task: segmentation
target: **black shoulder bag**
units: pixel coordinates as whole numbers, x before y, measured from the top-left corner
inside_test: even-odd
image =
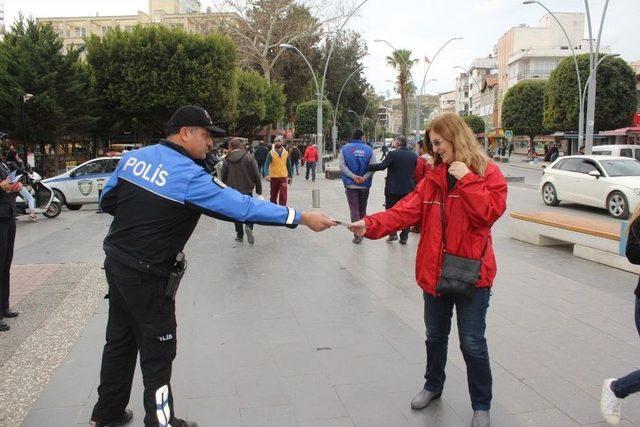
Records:
[[[440,207],[441,213],[443,262],[442,263],[440,277],[436,286],[436,291],[438,295],[457,297],[472,298],[475,290],[475,284],[479,280],[483,259],[488,243],[488,237],[483,250],[481,259],[475,259],[467,258],[451,254],[446,251],[446,230],[444,196]]]

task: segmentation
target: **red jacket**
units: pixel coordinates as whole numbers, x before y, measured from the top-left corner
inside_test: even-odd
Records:
[[[421,180],[425,177],[428,171],[432,169],[432,166],[428,163],[427,158],[423,156],[419,156],[416,165],[414,172],[414,181],[417,186]]]
[[[444,194],[445,200],[446,240],[446,250],[450,253],[468,258],[483,259],[480,277],[475,287],[491,287],[497,270],[491,239],[491,227],[499,219],[506,209],[507,189],[506,181],[500,170],[492,161],[488,163],[484,177],[471,172],[458,181],[451,192],[447,192],[447,164],[441,164],[434,168],[418,185],[415,190],[395,205],[392,209],[364,217],[367,229],[365,237],[372,239],[379,239],[397,230],[408,228],[415,224],[420,224],[420,238],[416,259],[416,281],[422,289],[432,295],[436,295],[435,289],[440,273],[443,254],[440,204]],[[486,242],[486,253],[482,254]]]
[[[318,161],[318,151],[316,147],[312,146],[308,146],[305,151],[303,157],[304,161],[313,163]]]

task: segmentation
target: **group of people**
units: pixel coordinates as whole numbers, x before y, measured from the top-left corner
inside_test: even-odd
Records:
[[[97,400],[90,419],[94,427],[124,425],[134,417],[127,407],[138,353],[143,374],[145,426],[197,427],[197,423],[176,418],[171,385],[172,363],[177,353],[175,299],[186,264],[183,250],[202,214],[234,223],[239,238],[244,232],[253,243],[253,223],[294,228],[301,224],[317,232],[339,224],[323,212],[302,211],[286,206],[286,186],[293,177],[292,159],[295,146],[286,150],[281,140],[276,140],[262,163],[249,153],[241,139],[232,139],[221,167],[221,184],[202,165],[215,133],[219,131],[203,108],[189,105],[178,109],[166,125],[166,138],[154,145],[124,154],[105,187],[100,200],[101,209],[114,217],[103,245],[106,256],[104,265],[108,286],[109,308]],[[424,409],[442,396],[446,378],[445,371],[454,306],[456,311],[460,348],[464,357],[473,417],[471,427],[489,427],[492,396],[492,375],[485,332],[491,289],[497,271],[491,228],[506,210],[507,183],[498,166],[490,160],[463,119],[454,113],[442,113],[430,121],[415,153],[404,136],[396,139],[395,146],[380,163],[361,131],[354,132],[352,140],[341,149],[339,162],[352,222],[348,227],[358,245],[365,238],[373,240],[387,237],[390,242],[399,230],[401,243],[406,243],[409,229],[417,226],[420,232],[415,265],[416,284],[422,289],[426,335],[426,367],[423,387],[410,403],[414,410]],[[640,371],[623,378],[604,381],[602,410],[608,422],[620,421],[620,399],[640,389]],[[11,212],[11,202],[20,186],[7,183],[8,168],[0,165],[0,231],[10,242],[15,234],[15,217]],[[367,215],[367,202],[374,171],[388,170],[385,188],[385,211]],[[632,262],[640,263],[640,234],[639,211],[633,218],[627,254]],[[147,180],[135,173],[141,164],[162,165],[153,176],[162,178]],[[252,194],[262,195],[263,165],[267,166],[272,192],[270,202]],[[640,291],[636,290],[636,321],[640,332]],[[6,304],[3,292],[1,310],[5,317],[16,315]],[[6,265],[7,257],[0,246],[0,266]]]

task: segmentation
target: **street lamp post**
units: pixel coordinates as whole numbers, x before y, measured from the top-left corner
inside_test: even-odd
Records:
[[[25,158],[24,160],[26,164],[27,152],[27,141],[26,124],[25,105],[27,101],[34,97],[34,95],[29,93],[25,93],[22,97],[21,108],[22,117],[23,135],[23,150]]]
[[[346,112],[352,113],[357,117],[360,125],[360,129],[364,130],[363,129],[363,124],[361,119],[357,112],[351,109],[350,109]]]
[[[537,0],[527,0],[522,3],[525,4],[538,4],[548,12],[557,23],[564,34],[567,40],[572,53],[577,77],[579,100],[579,113],[578,136],[578,149],[583,145],[584,137],[584,97],[582,89],[581,77],[576,53],[573,46],[573,43],[565,29],[553,12],[541,2]]]
[[[455,40],[461,40],[463,37],[453,37],[447,41],[437,50],[436,54],[432,57],[426,70],[423,77],[422,84],[419,91],[416,95],[416,132],[418,133],[417,137],[419,137],[420,127],[420,115],[421,113],[419,107],[419,98],[422,94],[425,86],[428,73],[432,65],[442,50],[450,43]]]
[[[584,0],[588,20],[588,24],[590,47],[590,70],[588,86],[589,86],[587,101],[586,133],[585,150],[585,154],[592,154],[594,127],[595,107],[597,84],[597,70],[601,39],[604,22],[610,0],[606,0],[604,6],[597,38],[595,51],[593,47],[593,36],[591,18],[588,0]]]
[[[337,127],[337,113],[341,95],[347,83],[357,72],[362,71],[365,67],[359,67],[351,73],[345,80],[339,92],[335,107],[333,113],[332,139],[332,154],[335,158],[336,151],[336,147],[337,135],[338,132]]]

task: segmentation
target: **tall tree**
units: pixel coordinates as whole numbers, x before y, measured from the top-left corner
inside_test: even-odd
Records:
[[[0,129],[7,131],[12,139],[24,139],[27,135],[30,142],[39,143],[43,153],[47,144],[56,144],[62,137],[81,137],[86,140],[90,137],[96,119],[89,88],[89,76],[86,68],[80,59],[80,51],[71,49],[66,55],[61,53],[63,42],[50,25],[40,25],[33,20],[20,18],[0,42],[0,123]],[[34,96],[24,103],[23,97],[26,93]],[[23,116],[26,120],[26,126],[23,126]]]
[[[317,128],[317,101],[313,100],[298,104],[296,111],[296,133],[299,135],[312,134],[316,134]],[[331,122],[331,105],[325,100],[322,105],[323,111],[323,133],[326,134]]]
[[[544,81],[533,80],[529,81],[525,80],[518,83],[510,88],[507,92],[503,101],[502,114],[502,123],[504,128],[511,130],[517,135],[528,135],[532,144],[536,135],[543,133],[547,130],[543,124],[544,96],[545,87],[547,83]]]
[[[603,59],[597,71],[597,92],[595,116],[595,131],[608,130],[629,126],[636,110],[635,72],[624,60],[619,58],[608,57]],[[577,90],[577,78],[573,58],[569,57],[563,60],[551,74],[545,93],[544,125],[549,129],[566,131],[578,129],[579,105],[579,96]],[[587,54],[578,55],[578,68],[580,72],[582,85],[587,82],[589,71],[589,58]]]
[[[284,109],[285,97],[283,93],[282,85],[276,83],[270,84],[264,78],[254,71],[244,71],[240,70],[237,75],[238,79],[238,118],[236,122],[235,129],[237,133],[246,137],[250,140],[253,140],[257,133],[265,126],[281,119],[284,114]]]
[[[392,56],[386,57],[387,65],[397,71],[398,75],[396,82],[396,92],[399,93],[401,100],[401,109],[402,113],[401,128],[402,134],[407,135],[408,129],[408,97],[410,93],[410,73],[411,67],[419,60],[415,59],[411,59],[411,51],[404,49],[393,50]]]
[[[136,27],[130,33],[116,28],[102,37],[92,36],[87,40],[87,60],[90,66],[96,92],[99,97],[103,129],[108,132],[139,129],[145,139],[164,132],[164,125],[175,109],[184,104],[197,104],[208,110],[214,123],[224,127],[228,126],[237,119],[236,100],[237,93],[236,66],[236,52],[232,41],[221,35],[202,36],[160,26]]]
[[[476,115],[467,115],[463,117],[464,120],[469,126],[476,135],[485,131],[485,124],[484,120],[480,117]]]

